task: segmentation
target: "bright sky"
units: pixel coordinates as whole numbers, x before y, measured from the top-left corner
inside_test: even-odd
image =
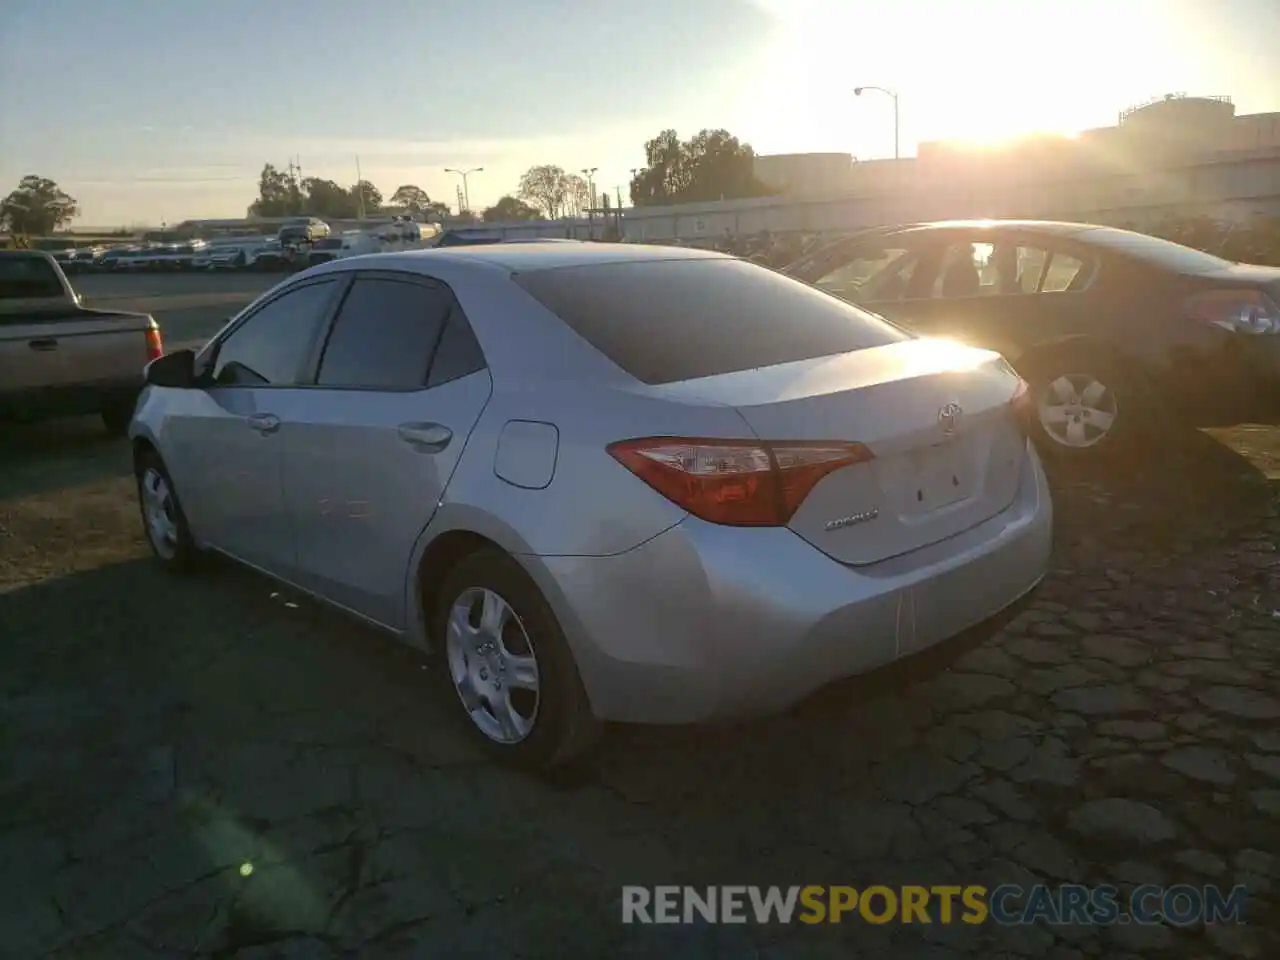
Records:
[[[761,152],[848,151],[863,159],[893,154],[892,104],[885,96],[853,97],[857,84],[888,86],[900,94],[903,151],[912,154],[919,140],[998,137],[1033,130],[1069,131],[1111,124],[1124,106],[1169,92],[1231,95],[1240,113],[1280,110],[1280,3],[1275,0],[965,0],[290,0],[0,0],[0,196],[28,172],[52,177],[81,202],[83,224],[101,226],[244,215],[263,163],[300,158],[303,173],[353,183],[357,167],[388,195],[401,183],[415,183],[452,205],[457,180],[444,167],[485,167],[470,178],[472,205],[479,209],[513,190],[522,170],[535,163],[597,168],[596,186],[626,192],[631,169],[643,163],[643,142],[667,126],[687,137],[703,127],[725,127]]]

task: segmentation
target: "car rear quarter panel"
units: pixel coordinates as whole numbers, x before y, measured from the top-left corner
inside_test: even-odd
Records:
[[[647,396],[643,387],[631,390],[583,382],[544,382],[504,385],[495,373],[495,393],[468,441],[468,448],[446,492],[438,520],[452,525],[454,518],[484,514],[517,533],[518,551],[539,555],[608,556],[623,553],[677,523],[686,512],[648,487],[606,452],[610,442],[648,436],[753,437],[743,418],[732,408],[672,402]],[[540,488],[520,487],[498,476],[499,439],[512,421],[555,425],[559,439],[551,482]]]

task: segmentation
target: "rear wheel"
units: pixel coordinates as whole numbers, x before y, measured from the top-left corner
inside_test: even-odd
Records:
[[[444,577],[435,604],[433,634],[442,648],[442,677],[469,731],[495,756],[528,769],[545,770],[561,767],[584,756],[598,740],[601,725],[593,716],[571,652],[553,612],[531,579],[515,561],[497,549],[485,549],[465,557]]]
[[[1124,448],[1150,430],[1155,422],[1139,376],[1099,350],[1070,349],[1031,358],[1019,370],[1028,382],[1035,410],[1034,431],[1038,447],[1044,454],[1061,460],[1086,461],[1108,456]]]

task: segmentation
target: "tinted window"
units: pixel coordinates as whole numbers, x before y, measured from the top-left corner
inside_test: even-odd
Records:
[[[1095,228],[1085,232],[1079,236],[1084,241],[1111,250],[1118,251],[1148,262],[1174,271],[1194,273],[1219,272],[1232,266],[1231,262],[1204,252],[1169,241],[1139,233],[1109,228]]]
[[[909,335],[883,320],[809,286],[752,264],[730,259],[631,262],[546,270],[515,276],[515,280],[607,358],[644,383],[659,384],[832,355],[905,340]]]
[[[870,288],[866,286],[869,280],[878,276],[888,276],[883,272],[890,269],[908,254],[905,248],[882,249],[872,247],[856,249],[851,259],[842,259],[841,263],[824,272],[813,284],[843,299],[856,300],[867,300],[860,293],[868,292]]]
[[[225,385],[285,385],[297,383],[302,368],[309,355],[321,323],[325,318],[337,285],[337,280],[327,280],[291,290],[262,307],[229,335],[219,348],[213,372],[215,382]]]
[[[0,299],[19,299],[64,297],[65,293],[57,275],[55,267],[39,256],[0,256]]]
[[[450,314],[443,333],[436,348],[429,375],[428,386],[436,386],[468,375],[484,368],[486,363],[479,345],[469,325],[456,308]]]
[[[377,278],[364,278],[356,281],[343,303],[323,355],[317,381],[320,385],[385,389],[410,389],[425,387],[432,354],[448,313],[450,301],[442,290],[417,283]]]
[[[1044,278],[1041,293],[1073,291],[1078,285],[1077,281],[1084,279],[1082,275],[1084,264],[1079,259],[1063,253],[1054,253],[1051,258],[1048,270]]]

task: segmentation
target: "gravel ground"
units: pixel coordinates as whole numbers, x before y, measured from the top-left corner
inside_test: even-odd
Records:
[[[613,730],[595,764],[572,777],[544,783],[495,767],[476,754],[423,681],[428,666],[403,649],[260,578],[220,563],[194,581],[166,577],[145,558],[123,443],[105,440],[94,420],[0,431],[0,893],[0,956],[20,958],[283,957],[998,957],[1280,957],[1280,431],[1258,427],[1196,437],[1176,453],[1121,467],[1103,481],[1055,475],[1059,531],[1052,572],[1034,602],[1010,622],[962,637],[919,661],[830,689],[786,717],[726,729]],[[621,884],[961,883],[1035,882],[1245,884],[1250,925],[1182,931],[1163,926],[876,926],[622,927]]]

